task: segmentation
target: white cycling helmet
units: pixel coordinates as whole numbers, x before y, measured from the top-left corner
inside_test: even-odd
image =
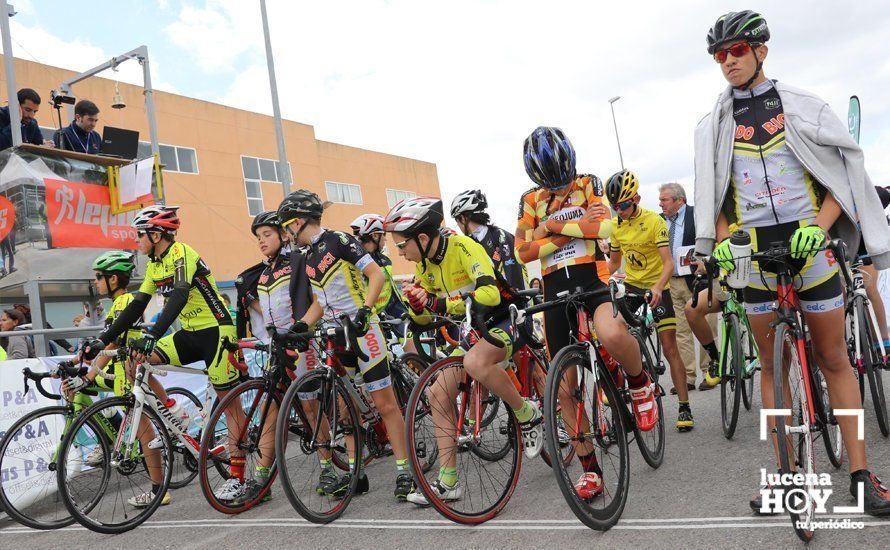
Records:
[[[460,193],[453,200],[450,211],[452,218],[456,218],[458,215],[479,212],[486,210],[488,206],[486,197],[481,190],[468,190]]]
[[[441,199],[434,197],[415,197],[401,200],[390,210],[384,221],[384,230],[388,232],[394,232],[403,234],[407,236],[415,236],[426,230],[434,230],[440,226],[444,218],[443,205]]]
[[[384,219],[382,216],[375,214],[364,214],[352,221],[350,225],[355,236],[361,238],[384,233]]]

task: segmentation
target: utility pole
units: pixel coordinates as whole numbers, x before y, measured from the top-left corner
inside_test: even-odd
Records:
[[[14,147],[22,144],[21,121],[21,114],[17,97],[17,91],[9,18],[15,15],[14,7],[8,4],[7,0],[0,0],[0,32],[2,32],[2,40],[4,64],[6,74],[8,101],[10,120],[12,143]]]
[[[260,4],[265,43],[266,56],[269,76],[273,110],[273,115],[275,127],[279,160],[280,176],[282,180],[283,191],[285,198],[290,192],[290,186],[292,182],[289,164],[288,163],[282,125],[274,66],[267,16],[265,0],[260,0]]]
[[[614,130],[615,130],[616,140],[618,147],[619,156],[622,170],[624,170],[623,156],[621,149],[619,136],[617,128],[617,124],[615,116],[614,103],[622,98],[620,96],[616,96],[608,100],[609,101],[612,114]]]

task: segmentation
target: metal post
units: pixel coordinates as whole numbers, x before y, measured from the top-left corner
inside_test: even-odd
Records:
[[[155,107],[153,97],[153,90],[151,80],[148,51],[146,46],[142,45],[138,49],[142,50],[139,59],[143,67],[144,89],[145,104],[148,121],[152,153],[159,156],[158,133],[155,115]]]
[[[277,142],[279,161],[279,165],[282,171],[281,176],[284,194],[286,197],[290,192],[291,176],[287,158],[286,148],[283,133],[281,116],[280,112],[276,80],[275,75],[274,64],[269,32],[265,0],[260,0],[260,4],[269,77],[272,101],[274,122]]]
[[[614,109],[614,103],[622,97],[616,96],[608,100],[609,101],[612,114],[614,130],[615,130],[616,140],[618,147],[619,156],[621,164],[622,170],[624,170],[623,156],[622,154],[617,126]]]
[[[6,75],[8,100],[12,142],[14,147],[22,144],[21,121],[21,114],[18,106],[17,91],[11,39],[11,32],[9,22],[9,18],[15,15],[14,7],[8,4],[6,0],[0,0],[0,31],[2,35],[3,56]]]

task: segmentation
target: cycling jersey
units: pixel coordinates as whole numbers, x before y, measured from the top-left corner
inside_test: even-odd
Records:
[[[290,253],[288,249],[282,249],[274,259],[264,261],[265,266],[257,280],[256,293],[263,324],[259,326],[252,325],[253,332],[266,342],[268,338],[266,327],[273,324],[279,333],[286,332],[294,323],[290,291],[290,282],[291,276]]]
[[[173,294],[177,285],[188,285],[188,293],[186,302],[178,314],[183,330],[192,331],[213,327],[234,325],[230,315],[220,295],[210,270],[194,249],[182,242],[174,242],[160,256],[147,264],[145,277],[138,291],[149,296],[157,292],[166,299]],[[151,332],[156,335],[162,335],[174,320],[163,311]]]
[[[468,237],[460,235],[452,235],[448,237],[440,236],[438,246],[432,257],[423,262],[416,264],[415,281],[429,293],[446,300],[446,312],[450,314],[462,314],[465,310],[465,305],[461,297],[461,293],[473,293],[475,301],[484,306],[494,307],[501,303],[501,292],[497,284],[492,263],[485,250],[481,245]],[[412,310],[410,314],[414,317],[423,317]],[[422,319],[417,320],[423,324]]]
[[[521,200],[515,240],[517,257],[524,263],[540,260],[543,275],[571,266],[592,263],[596,265],[598,277],[606,282],[609,276],[608,267],[604,255],[595,240],[608,238],[611,231],[611,221],[608,217],[596,218],[586,216],[586,210],[595,203],[602,203],[603,185],[599,179],[591,175],[582,175],[575,180],[566,194],[560,199],[555,192],[542,188],[535,188],[525,193]],[[545,224],[550,234],[538,239],[534,239],[534,231],[540,224]]]
[[[821,206],[822,192],[813,176],[804,168],[785,142],[784,115],[781,99],[771,80],[767,80],[750,91],[734,90],[733,111],[736,127],[730,182],[731,189],[724,206],[741,225],[748,227],[761,227],[802,220],[813,220]]]
[[[379,251],[368,253],[381,268],[386,279],[385,283],[375,304],[374,309],[374,313],[379,313],[388,309],[393,306],[392,301],[400,302],[400,292],[393,278],[392,271],[392,262],[388,256]]]
[[[362,270],[374,261],[356,238],[343,232],[322,229],[320,233],[314,236],[306,254],[306,272],[310,280],[313,292],[323,310],[325,319],[332,320],[341,314],[345,313],[352,317],[365,302],[367,287]]]
[[[123,362],[112,359],[105,367],[105,372],[114,375],[114,380],[111,385],[101,376],[97,376],[94,381],[95,385],[104,390],[113,391],[118,395],[124,395],[132,388],[127,380]],[[120,315],[123,311],[134,299],[133,294],[125,292],[114,299],[112,305],[107,314],[105,320],[105,329],[109,328]],[[127,344],[129,340],[135,340],[141,338],[141,330],[129,330],[124,334],[118,338],[118,345],[123,346]]]
[[[528,278],[525,265],[516,258],[515,251],[515,240],[512,234],[494,225],[481,225],[471,233],[470,237],[483,246],[494,264],[496,273],[500,275],[508,285],[514,289],[521,290],[528,287]]]
[[[653,211],[637,206],[637,214],[625,221],[616,216],[613,220],[615,226],[610,241],[610,251],[622,253],[625,260],[625,266],[627,277],[626,282],[631,285],[643,288],[651,288],[661,278],[663,264],[658,248],[669,246],[667,229],[665,220]]]

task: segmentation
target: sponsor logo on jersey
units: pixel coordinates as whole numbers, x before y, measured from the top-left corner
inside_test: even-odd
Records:
[[[748,211],[764,208],[767,206],[765,203],[755,203],[747,202],[745,208]]]
[[[734,111],[734,116],[738,116],[742,114],[743,114],[749,110],[749,105],[745,105]]]
[[[762,126],[770,135],[773,135],[784,128],[784,114],[780,113],[775,117],[764,123]]]
[[[328,268],[335,263],[336,259],[331,252],[327,252],[324,256],[319,264],[318,264],[317,268],[323,275]]]
[[[766,98],[763,103],[765,110],[773,110],[777,109],[781,107],[781,102],[779,98]]]

